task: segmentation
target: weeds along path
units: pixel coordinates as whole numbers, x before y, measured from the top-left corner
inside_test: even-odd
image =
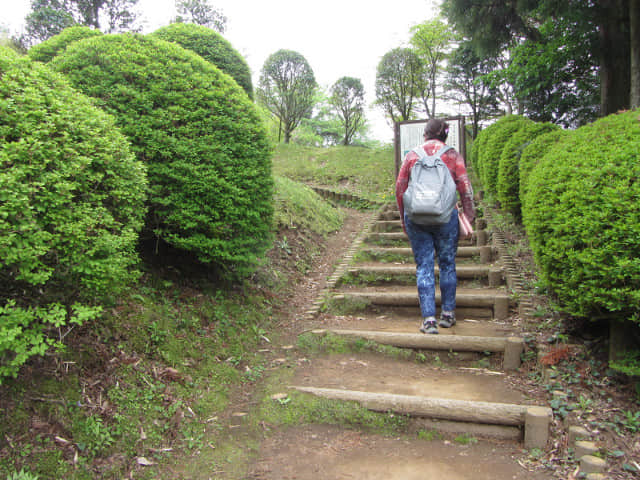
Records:
[[[415,284],[415,264],[395,206],[386,206],[376,213],[349,250],[315,303],[299,319],[306,330],[297,337],[295,366],[272,381],[266,392],[272,402],[262,410],[267,423],[279,425],[266,434],[249,477],[256,479],[419,479],[428,478],[467,479],[552,479],[551,473],[527,467],[527,458],[530,450],[545,451],[553,413],[523,384],[519,370],[524,344],[513,321],[519,310],[506,284],[508,265],[482,219],[477,222],[477,233],[469,240],[460,242],[458,264],[457,324],[452,329],[441,329],[439,335],[425,335],[417,331],[421,320]]]

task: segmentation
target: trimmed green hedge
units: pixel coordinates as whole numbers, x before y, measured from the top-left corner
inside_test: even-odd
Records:
[[[511,135],[504,146],[499,159],[498,172],[496,186],[496,196],[503,210],[510,212],[517,218],[520,218],[521,212],[519,170],[520,172],[520,159],[524,148],[532,142],[537,136],[559,128],[558,126],[550,123],[545,123],[525,122],[522,127]]]
[[[192,51],[218,67],[224,72],[232,76],[235,80],[245,91],[249,97],[253,100],[253,88],[250,69],[246,61],[233,46],[216,31],[201,25],[181,23],[174,23],[154,31],[151,35],[166,41],[176,43],[188,50]]]
[[[86,38],[103,35],[101,31],[85,26],[74,26],[66,29],[57,35],[50,38],[45,41],[30,48],[27,55],[33,60],[45,63],[49,62],[70,44]]]
[[[523,220],[543,281],[557,295],[567,313],[582,317],[631,319],[639,323],[640,299],[640,166],[640,111],[636,110],[606,117],[568,134],[558,136],[557,143],[549,145],[546,153],[533,168],[527,180],[526,198],[523,203]]]
[[[483,184],[484,190],[491,195],[496,195],[500,158],[505,145],[513,134],[528,124],[532,124],[532,121],[524,117],[517,115],[510,115],[501,118],[492,125],[480,133],[479,136],[486,137],[482,139],[482,145],[479,149],[478,159],[480,178]]]
[[[271,242],[271,232],[273,179],[271,173],[271,147],[255,106],[235,81],[211,63],[175,44],[149,36],[121,34],[100,36],[74,43],[50,63],[53,67],[66,75],[79,90],[95,98],[96,103],[115,116],[120,127],[129,138],[137,157],[148,165],[149,181],[149,213],[145,231],[177,248],[190,252],[202,262],[242,275],[250,274]]]
[[[145,214],[144,202],[147,183],[144,165],[135,159],[127,140],[117,129],[112,118],[94,106],[88,98],[71,88],[68,81],[42,64],[17,55],[6,48],[0,48],[0,285],[0,378],[16,374],[20,366],[31,356],[42,354],[55,342],[45,334],[47,329],[96,318],[100,312],[100,302],[121,293],[138,275],[134,267],[138,260],[135,247]]]
[[[545,155],[546,151],[560,141],[564,135],[569,135],[570,131],[559,128],[542,134],[538,136],[525,146],[522,152],[519,163],[519,199],[522,204],[525,200],[528,187],[530,173],[537,165],[541,158]]]

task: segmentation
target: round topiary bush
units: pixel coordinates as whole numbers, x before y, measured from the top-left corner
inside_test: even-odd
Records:
[[[135,270],[138,233],[143,224],[146,178],[144,165],[135,159],[127,140],[118,130],[112,118],[92,105],[89,99],[72,88],[64,78],[43,65],[19,56],[7,49],[0,48],[0,284],[0,377],[16,374],[20,366],[31,356],[44,353],[53,342],[44,335],[48,327],[82,322],[100,314],[100,301],[118,294],[138,277]]]
[[[515,132],[511,136],[507,141],[502,151],[499,159],[497,180],[496,185],[496,196],[500,204],[502,209],[511,213],[519,220],[521,213],[521,208],[519,180],[519,169],[520,159],[524,148],[531,143],[531,141],[540,135],[559,128],[558,126],[550,123],[525,122],[522,128]]]
[[[269,245],[271,233],[273,179],[271,173],[271,148],[255,106],[236,82],[211,63],[173,43],[143,35],[121,34],[91,38],[73,44],[51,62],[52,67],[66,74],[77,88],[96,99],[96,103],[115,116],[123,132],[128,136],[139,159],[147,163],[149,180],[149,214],[146,226],[147,234],[194,255],[202,262],[241,274],[250,273]]]
[[[482,148],[478,150],[478,161],[480,165],[480,173],[485,192],[495,196],[497,192],[497,182],[500,158],[504,147],[507,142],[512,135],[527,124],[533,123],[532,121],[524,117],[517,115],[508,115],[500,119],[489,128],[483,131],[485,138],[483,142]]]
[[[75,26],[69,28],[39,44],[35,45],[29,49],[28,54],[31,59],[37,61],[44,63],[48,63],[57,55],[62,51],[70,44],[86,38],[102,35],[101,31],[85,26]]]
[[[540,160],[545,154],[547,150],[560,141],[563,136],[571,132],[560,128],[557,128],[538,136],[525,146],[522,152],[519,163],[519,197],[521,204],[521,208],[525,201],[528,187],[530,173]]]
[[[640,168],[638,157],[640,150],[640,109],[606,117],[559,138],[533,168],[528,179],[528,187],[523,208],[523,220],[543,281],[558,297],[566,312],[576,316],[598,319],[609,317],[639,321],[640,300]]]
[[[232,76],[235,80],[245,91],[249,97],[253,100],[253,88],[250,69],[244,58],[233,47],[230,43],[214,30],[201,25],[182,23],[174,23],[154,31],[151,35],[166,41],[176,43],[186,49],[192,51],[216,66],[224,72]]]

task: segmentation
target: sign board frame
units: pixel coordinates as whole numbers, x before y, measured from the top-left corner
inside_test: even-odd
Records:
[[[394,126],[395,175],[397,176],[403,161],[407,153],[414,148],[424,143],[423,133],[428,119],[423,119],[419,120],[415,120],[396,122]],[[465,119],[463,115],[450,117],[439,118],[449,124],[449,133],[446,144],[455,148],[466,160]]]

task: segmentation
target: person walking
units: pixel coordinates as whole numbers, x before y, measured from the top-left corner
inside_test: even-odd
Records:
[[[420,225],[412,222],[404,212],[403,195],[407,189],[412,168],[418,159],[418,154],[412,151],[406,155],[396,181],[396,197],[403,229],[410,241],[416,265],[416,281],[422,317],[421,332],[427,334],[438,334],[438,326],[450,329],[456,322],[455,314],[457,279],[455,261],[459,236],[459,227],[458,212],[455,208],[449,221],[442,225]],[[442,154],[442,159],[448,168],[454,181],[461,200],[463,211],[471,224],[475,218],[475,207],[473,197],[473,190],[467,174],[464,158],[453,148]],[[448,123],[438,119],[429,119],[424,130],[424,143],[422,147],[427,155],[434,155],[444,146],[448,135]],[[439,322],[436,322],[434,252],[437,256],[440,270],[441,312]]]

